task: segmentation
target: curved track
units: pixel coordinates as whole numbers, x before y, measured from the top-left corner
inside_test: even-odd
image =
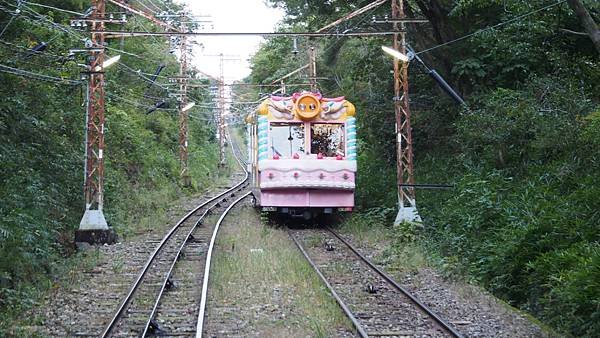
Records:
[[[237,155],[233,144],[231,144],[233,153],[238,163],[244,172],[244,176],[242,180],[230,188],[200,204],[178,221],[167,233],[150,256],[131,287],[102,333],[100,337],[124,337],[158,335],[195,336],[198,328],[202,327],[206,291],[213,245],[221,222],[234,205],[246,197],[249,193],[241,193],[242,196],[222,210],[230,198],[243,191],[248,184],[248,174],[241,158]],[[221,216],[216,223],[211,222],[209,215],[221,209]],[[202,286],[202,297],[199,302],[196,293]],[[200,261],[206,259],[204,264]]]
[[[371,262],[341,236],[332,229],[319,229],[290,230],[290,236],[308,261],[327,286],[338,303],[352,322],[361,337],[402,337],[406,336],[429,337],[463,337],[460,333],[419,300]]]

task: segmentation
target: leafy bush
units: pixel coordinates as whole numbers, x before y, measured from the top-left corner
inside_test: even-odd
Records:
[[[456,271],[464,271],[503,298],[545,319],[554,326],[577,336],[593,336],[600,328],[596,323],[599,315],[598,272],[600,268],[598,256],[599,216],[600,173],[597,157],[599,146],[597,113],[592,113],[594,104],[571,90],[567,83],[549,79],[534,79],[527,90],[497,90],[485,97],[478,111],[461,116],[457,124],[457,139],[462,148],[462,173],[455,173],[456,187],[443,203],[427,194],[420,195],[427,226],[427,236],[431,241],[430,246],[440,252]],[[555,91],[541,101],[535,97],[540,89],[549,86]],[[553,107],[548,113],[543,107]],[[430,170],[430,164],[421,169]]]
[[[83,87],[50,82],[2,73],[0,77],[0,169],[0,300],[0,309],[3,319],[0,323],[0,337],[4,326],[10,326],[10,318],[35,302],[41,290],[47,289],[59,276],[74,250],[74,230],[78,227],[84,208],[82,188],[84,127]],[[106,138],[105,216],[123,237],[149,230],[164,220],[164,212],[169,203],[183,194],[191,194],[213,183],[218,174],[216,163],[217,153],[209,126],[197,119],[191,119],[189,125],[190,163],[194,186],[189,190],[179,185],[178,134],[177,117],[162,110],[147,116],[145,105],[151,105],[144,95],[149,85],[135,72],[118,65],[106,72],[107,101],[105,132]],[[66,55],[73,46],[72,36],[21,15],[6,27],[0,47],[0,57],[5,65],[51,76],[78,79],[80,75],[79,60],[57,59],[56,55]],[[121,62],[144,72],[152,72],[160,62],[166,64],[163,75],[173,75],[179,72],[177,61],[160,40],[127,39],[124,50],[146,56],[142,58],[123,53]],[[37,8],[41,13],[53,18],[58,24],[68,26],[71,15],[45,8]],[[82,12],[90,5],[80,0],[60,1],[60,8]],[[51,41],[46,52],[26,57],[24,53],[39,41]],[[10,15],[1,11],[0,22],[6,23]],[[203,97],[199,91],[193,93],[199,103]],[[165,92],[155,94],[166,97]]]

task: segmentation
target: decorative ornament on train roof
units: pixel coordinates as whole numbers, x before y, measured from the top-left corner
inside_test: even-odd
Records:
[[[296,119],[304,121],[318,120],[344,120],[348,117],[355,115],[355,106],[350,102],[346,100],[344,96],[333,98],[325,98],[319,93],[303,91],[295,93],[291,96],[277,96],[273,95],[261,103],[257,111],[259,115],[266,115],[272,119],[292,120]]]

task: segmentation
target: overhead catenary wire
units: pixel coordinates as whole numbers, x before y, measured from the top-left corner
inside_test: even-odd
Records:
[[[332,23],[321,28],[316,32],[327,33],[331,33],[335,29],[342,23],[351,19],[361,14],[364,14],[360,21],[355,24],[350,28],[345,31],[351,31],[355,29],[367,19],[368,17],[367,13],[371,12],[379,8],[385,1],[374,1],[374,2],[366,6],[348,14]],[[310,64],[306,64],[300,67],[293,71],[281,77],[276,80],[271,81],[271,84],[275,84],[301,71],[306,68],[308,68]],[[331,44],[320,53],[325,53],[335,46],[335,44]],[[336,40],[340,40],[343,36],[339,36],[339,33],[335,34]]]
[[[6,25],[5,25],[0,33],[0,37],[2,37],[7,29],[11,24],[15,18],[17,16],[18,16],[23,0],[18,0],[17,3],[17,11],[16,9],[14,13],[11,13],[11,17]]]
[[[0,39],[0,44],[2,44],[11,47],[23,50],[24,52],[29,51],[32,49],[29,47],[18,45],[14,43],[9,42],[5,40]],[[39,56],[37,55],[42,56],[59,60],[66,59],[66,56],[52,53],[47,51],[42,52],[44,53],[37,53],[34,55]],[[54,38],[53,36],[53,38],[48,41],[50,41],[56,38]]]
[[[45,22],[47,27],[56,29],[75,38],[80,41],[85,41],[85,39],[81,32],[75,30],[70,27],[61,25],[50,20],[45,16],[33,10],[26,6],[23,6],[25,10],[37,17]],[[145,59],[140,56],[136,54],[132,53],[119,49],[105,46],[106,49],[138,58],[139,59]],[[42,24],[43,23],[24,16],[21,17],[33,23]],[[0,10],[8,10],[4,7],[0,6]],[[59,36],[57,35],[48,41],[50,41],[55,39]],[[5,3],[7,1],[2,1]]]
[[[51,20],[45,15],[41,14],[27,6],[23,5],[24,10],[31,14],[38,19],[43,21],[47,25],[63,32],[71,36],[79,41],[85,41],[86,39],[83,33],[70,27],[59,24]],[[127,55],[135,57],[139,59],[145,59],[141,56],[130,52],[108,46],[104,46],[106,49],[117,52]],[[21,16],[30,22],[35,23],[41,24],[43,23],[32,19],[25,16]],[[4,9],[0,5],[0,10]],[[9,3],[8,4],[14,7],[15,6]],[[7,3],[6,0],[2,2]]]
[[[163,9],[162,9],[155,4],[154,2],[149,0],[147,1],[150,5],[150,6],[154,7],[154,10],[149,9],[141,0],[137,0],[137,2],[141,4],[155,14],[161,11],[163,11]]]
[[[153,14],[154,16],[156,13],[156,11],[150,8],[143,2],[138,0],[137,2],[136,0],[137,3],[149,12]]]
[[[391,31],[369,32],[371,31],[333,33],[321,32],[323,33],[311,32],[152,32],[134,31],[126,32],[110,30],[101,31],[106,34],[108,38],[133,37],[158,36],[214,36],[218,37],[237,36],[288,36],[293,37],[297,36],[316,37],[359,37],[382,36],[388,36],[399,33],[399,31]],[[93,33],[100,33],[100,31],[90,31]]]
[[[52,29],[56,29],[78,40],[84,40],[82,33],[69,27],[54,22],[47,17],[26,6],[23,6],[26,14],[31,15],[33,18],[24,15],[21,17],[30,22],[44,26]],[[23,77],[57,83],[79,85],[83,81],[78,81],[56,77],[29,71],[5,65],[0,65],[0,72],[6,73]],[[126,103],[139,107],[149,108],[149,106],[130,100],[124,97],[107,93],[108,96]],[[45,8],[80,15],[81,13],[65,10],[56,7],[33,3],[27,3],[30,5],[39,5]],[[148,81],[150,80],[123,63],[119,63],[122,67]],[[140,58],[140,56],[132,53],[105,46],[109,49]],[[24,50],[29,50],[29,48],[18,46],[9,42],[2,41],[4,44],[17,47]],[[17,14],[16,11],[12,11],[0,5],[0,9],[10,14]],[[49,40],[50,41],[55,39],[60,35],[56,35]],[[169,90],[157,83],[156,85],[166,90]],[[21,2],[19,2],[17,9],[20,11]],[[15,6],[5,1],[2,2],[14,7]],[[56,55],[56,57],[65,58],[63,55]],[[176,109],[162,109],[167,110],[176,111]]]
[[[45,23],[48,27],[60,30],[62,32],[76,38],[79,40],[85,40],[81,32],[75,30],[70,27],[61,25],[52,21],[45,16],[26,6],[23,6],[26,11],[38,19],[42,20],[44,22],[37,22],[25,16],[22,17],[36,23]],[[19,75],[53,81],[67,82],[71,81],[78,84],[80,83],[79,81],[67,80],[62,79],[22,70],[16,69],[17,68],[10,69],[4,68],[4,71]],[[106,49],[143,59],[141,56],[118,49],[105,46]],[[146,78],[138,73],[130,67],[123,63],[119,63],[119,65],[136,74],[145,80],[150,81],[150,79]],[[156,85],[165,90],[169,90],[157,83]],[[0,9],[7,11],[7,8],[0,6]],[[10,6],[15,6],[9,3],[8,3]],[[56,36],[52,38],[52,40],[56,38]],[[2,2],[6,3],[8,2],[4,1]],[[32,2],[27,4],[33,4]],[[46,5],[41,7],[47,7]],[[59,8],[52,8],[55,9]]]
[[[82,16],[85,14],[81,13],[65,9],[52,6],[38,3],[26,1],[23,2],[29,5],[36,6],[37,6],[62,12],[75,15]]]
[[[518,16],[509,20],[498,23],[498,24],[481,29],[463,36],[426,49],[415,53],[417,55],[423,54],[454,43],[464,40],[487,31],[498,28],[513,22],[518,21],[525,18],[543,11],[554,7],[566,2],[566,0],[562,0],[557,2],[529,12]]]
[[[137,71],[124,63],[120,62],[119,61],[118,65],[123,68],[136,75],[142,79],[149,83],[151,83],[164,90],[168,92],[169,88],[165,87],[159,83],[155,81],[153,81],[149,78],[143,75],[142,74],[142,73]]]
[[[47,75],[33,72],[0,64],[0,72],[8,73],[24,77],[26,77],[38,80],[75,85],[81,84],[81,81],[78,81],[69,79],[65,79],[57,77]]]
[[[149,32],[151,32],[150,31],[139,18],[136,18],[136,24],[141,27],[144,31]],[[152,36],[153,41],[158,44],[159,43],[160,43],[156,36]]]

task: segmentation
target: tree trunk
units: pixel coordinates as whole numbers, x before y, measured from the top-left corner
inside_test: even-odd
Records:
[[[575,13],[579,19],[582,25],[588,34],[594,45],[599,54],[600,52],[600,31],[597,25],[589,13],[580,0],[567,0],[567,2],[570,7]]]
[[[439,44],[452,40],[456,37],[452,26],[449,19],[448,14],[451,8],[445,0],[416,0],[415,3],[421,12],[429,21],[432,27],[432,32],[431,37],[428,37],[429,31],[421,29],[416,29],[417,36],[421,37],[420,41],[422,41],[434,38],[436,43]],[[448,53],[437,51],[433,51],[436,61],[435,63],[439,68],[445,77],[450,77],[453,64]],[[408,11],[409,13],[411,11],[410,7]],[[430,57],[425,56],[426,59]]]

